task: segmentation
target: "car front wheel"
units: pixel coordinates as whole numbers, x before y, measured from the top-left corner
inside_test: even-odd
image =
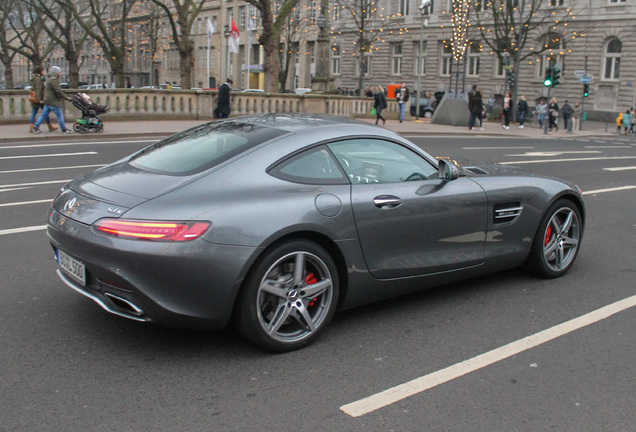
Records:
[[[235,323],[240,333],[258,346],[269,350],[281,352],[291,351],[306,346],[319,336],[331,319],[335,311],[338,299],[339,287],[336,265],[328,253],[321,247],[313,242],[298,240],[284,243],[271,249],[258,261],[250,272],[243,287],[236,312]]]
[[[567,200],[559,200],[550,207],[544,216],[538,229],[526,267],[532,273],[539,276],[552,278],[564,275],[571,267],[578,253],[583,230],[582,222],[579,210],[573,203]]]

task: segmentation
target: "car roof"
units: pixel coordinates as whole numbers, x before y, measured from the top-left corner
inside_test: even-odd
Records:
[[[382,134],[386,129],[376,127],[366,122],[349,118],[315,114],[287,113],[278,113],[255,116],[238,117],[227,121],[232,122],[252,124],[262,126],[275,128],[295,133],[310,130],[314,131],[322,129],[327,130],[338,126],[349,127],[355,126],[355,131],[361,131],[365,130],[367,133]]]

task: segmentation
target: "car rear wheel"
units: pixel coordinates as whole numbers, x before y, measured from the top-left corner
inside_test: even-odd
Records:
[[[313,242],[297,240],[284,243],[266,252],[249,273],[240,296],[235,318],[236,327],[242,335],[260,347],[270,350],[281,352],[291,351],[306,346],[318,337],[328,324],[334,314],[338,299],[339,287],[337,271],[334,261],[324,249]]]
[[[553,278],[564,275],[571,267],[575,260],[579,250],[582,233],[581,217],[578,208],[571,202],[567,200],[559,200],[550,207],[544,216],[538,229],[526,267],[533,274],[544,277]]]

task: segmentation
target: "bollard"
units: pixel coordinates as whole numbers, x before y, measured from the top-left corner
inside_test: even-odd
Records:
[[[569,133],[569,134],[573,133],[573,120],[571,116],[568,118],[567,127],[567,133]]]

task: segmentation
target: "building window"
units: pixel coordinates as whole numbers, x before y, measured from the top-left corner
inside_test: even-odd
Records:
[[[310,4],[310,18],[309,16],[310,22],[315,23],[317,16],[317,12],[316,14],[317,9],[316,0],[312,0]]]
[[[244,6],[240,6],[239,9],[239,29],[243,31],[246,27],[246,7]]]
[[[332,9],[330,18],[332,22],[338,21],[340,18],[340,8],[336,6]]]
[[[362,57],[362,62],[363,76],[365,77],[369,75],[371,71],[371,58],[368,53],[364,53],[366,54]],[[360,61],[356,60],[355,65],[355,72],[356,76],[360,76]]]
[[[604,67],[603,80],[618,80],[620,75],[620,61],[621,57],[622,45],[621,41],[617,39],[611,39],[607,45],[605,50],[604,63]]]
[[[231,29],[231,23],[233,19],[233,7],[228,7],[226,11],[227,11],[227,19],[226,21],[227,25],[230,25],[230,31]]]
[[[340,75],[341,56],[341,52],[340,45],[335,45],[332,47],[331,56],[331,74],[334,75]]]
[[[474,41],[470,43],[468,53],[468,76],[474,77],[479,75],[480,61],[481,47],[479,42]]]
[[[421,58],[420,55],[420,42],[414,42],[414,47],[413,52],[415,53],[414,66],[414,74],[415,76],[419,75],[423,76],[426,72],[426,57],[427,53],[426,49],[427,47],[426,42],[422,42],[422,47]]]
[[[536,77],[542,79],[545,74],[546,68],[557,64],[561,65],[562,76],[564,68],[562,53],[563,54],[565,50],[565,46],[559,36],[555,34],[547,34],[543,40],[543,47],[548,49],[537,61]]]
[[[410,1],[408,0],[399,0],[399,5],[400,9],[399,13],[403,16],[405,16],[409,14]]]
[[[564,0],[550,0],[550,6],[554,7],[559,6],[563,6],[564,4]]]
[[[441,62],[441,66],[440,75],[445,76],[449,76],[451,71],[452,53],[452,46],[449,44],[442,45]]]
[[[612,4],[623,3],[627,0],[610,0],[609,3]]]
[[[391,49],[392,54],[391,65],[391,75],[402,75],[402,60],[403,56],[402,43],[393,43]]]

